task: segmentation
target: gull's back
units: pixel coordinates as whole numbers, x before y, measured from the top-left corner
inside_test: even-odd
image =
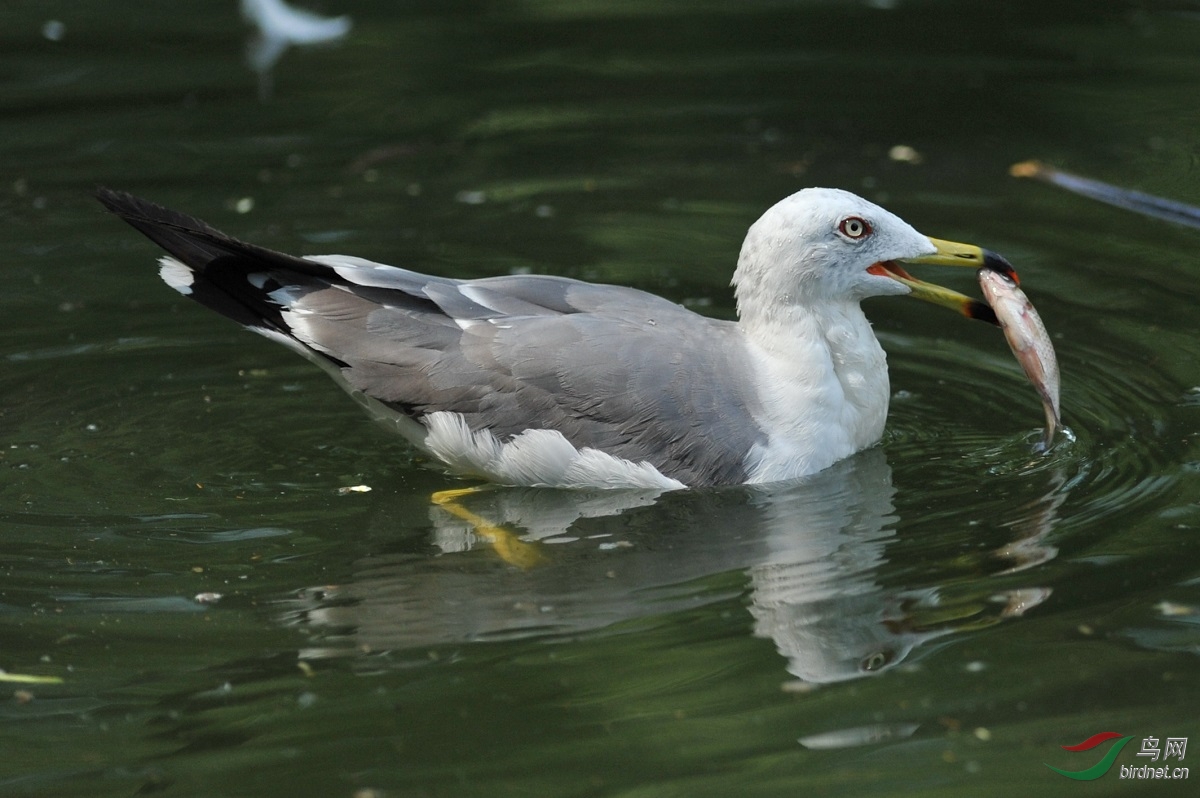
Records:
[[[670,481],[690,486],[741,483],[747,479],[746,456],[764,438],[755,419],[758,407],[741,331],[735,323],[707,319],[667,300],[631,288],[591,284],[556,276],[518,275],[469,280],[436,277],[347,256],[294,257],[233,239],[193,218],[125,194],[102,190],[98,196],[107,207],[169,252],[160,273],[173,288],[212,309],[307,356],[402,422],[398,426],[412,441],[454,465],[474,470],[443,454],[429,433],[430,421],[451,419],[473,433],[489,432],[501,445],[532,429],[556,431],[578,451],[595,450],[634,464],[647,464]]]

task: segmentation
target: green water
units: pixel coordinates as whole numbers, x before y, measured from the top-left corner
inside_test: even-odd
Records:
[[[248,30],[232,2],[8,2],[0,36],[0,669],[61,683],[0,683],[0,796],[545,796],[909,795],[1190,794],[1186,783],[1122,781],[1119,766],[1163,765],[1137,755],[1145,738],[1200,736],[1200,489],[1197,234],[1006,175],[1010,163],[1035,157],[1093,177],[1200,205],[1200,22],[1191,3],[510,1],[449,3],[322,0],[319,10],[355,18],[344,42],[286,53],[273,72],[268,100],[243,59]],[[156,249],[90,199],[95,185],[123,188],[195,214],[239,237],[294,253],[342,252],[458,277],[537,271],[638,286],[721,318],[733,315],[728,280],[745,227],[773,202],[806,185],[842,186],[882,203],[929,235],[987,245],[1013,259],[1054,338],[1062,367],[1064,417],[1077,439],[1044,458],[1031,454],[1042,411],[996,330],[905,299],[872,299],[867,309],[889,354],[895,396],[884,444],[801,485],[656,496],[489,490],[463,505],[508,532],[490,543],[428,498],[459,486],[372,423],[315,367],[170,292],[155,276]],[[1109,749],[1062,750],[1104,730],[1134,737],[1105,777],[1080,784],[1047,769],[1086,770]],[[970,274],[922,275],[973,293]],[[918,160],[892,158],[895,145],[914,148]]]

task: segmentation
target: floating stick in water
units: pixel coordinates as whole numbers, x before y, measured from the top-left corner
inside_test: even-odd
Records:
[[[1086,197],[1147,216],[1190,227],[1200,229],[1200,207],[1133,190],[1121,188],[1104,182],[1087,178],[1057,169],[1035,160],[1014,164],[1009,171],[1012,176],[1037,179]]]

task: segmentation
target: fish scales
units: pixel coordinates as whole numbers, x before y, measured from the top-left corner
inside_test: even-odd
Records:
[[[1029,299],[1013,280],[1002,274],[985,268],[979,270],[978,279],[985,298],[995,313],[1009,346],[1027,377],[1034,386],[1042,400],[1046,421],[1044,442],[1048,447],[1061,423],[1059,396],[1060,377],[1057,359],[1049,336],[1041,319]]]

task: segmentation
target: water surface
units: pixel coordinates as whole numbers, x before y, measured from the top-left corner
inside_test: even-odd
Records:
[[[1143,739],[1199,735],[1200,580],[1196,234],[1006,175],[1010,163],[1035,157],[1092,177],[1196,204],[1200,20],[1189,5],[1161,3],[670,2],[323,3],[319,10],[355,19],[340,44],[284,53],[265,99],[243,56],[249,32],[231,4],[78,1],[70,4],[15,3],[0,34],[5,289],[0,308],[0,669],[61,683],[0,683],[0,795],[535,795],[1052,794],[1085,788],[1044,767],[1085,770],[1107,749],[1063,751],[1101,730],[1134,737],[1116,763],[1139,767]],[[99,183],[145,195],[263,245],[300,253],[339,251],[456,277],[541,272],[640,286],[724,319],[734,314],[728,281],[744,229],[772,202],[806,185],[839,185],[882,203],[930,235],[984,244],[1011,257],[1054,337],[1063,371],[1063,414],[1076,440],[1037,457],[1039,403],[996,330],[905,299],[871,299],[867,310],[890,357],[894,398],[884,444],[799,485],[653,495],[490,489],[461,505],[503,530],[490,538],[428,498],[461,485],[372,424],[317,368],[174,295],[156,279],[153,246],[99,209],[88,194]],[[1133,789],[1114,769],[1092,785],[1114,795]],[[921,275],[973,293],[970,274]]]

